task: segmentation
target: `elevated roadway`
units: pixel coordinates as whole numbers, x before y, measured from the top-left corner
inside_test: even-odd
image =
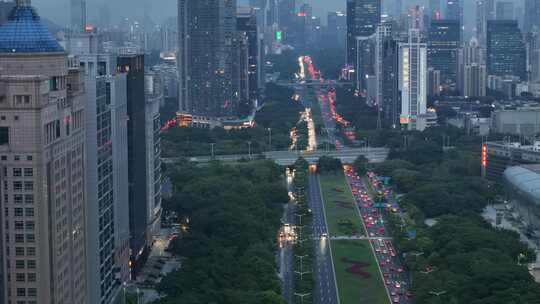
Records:
[[[218,155],[213,157],[209,156],[202,156],[188,157],[187,159],[193,162],[206,163],[215,160],[226,162],[235,162],[252,159],[266,159],[275,161],[278,165],[288,166],[294,164],[298,158],[302,157],[312,164],[316,164],[320,157],[325,156],[336,158],[341,160],[342,163],[347,164],[352,164],[358,156],[363,155],[372,163],[377,163],[386,160],[389,152],[388,148],[359,148],[357,149],[349,148],[344,149],[329,151],[320,150],[312,152],[280,151],[273,151],[257,154]],[[162,162],[166,164],[171,164],[187,158],[162,158]]]

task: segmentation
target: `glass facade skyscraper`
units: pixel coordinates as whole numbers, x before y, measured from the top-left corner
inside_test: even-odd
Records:
[[[506,76],[517,76],[526,81],[526,49],[521,32],[518,26],[518,22],[514,20],[491,20],[487,22],[487,66],[489,75]]]
[[[347,0],[347,63],[352,66],[356,65],[357,52],[356,48],[357,44],[357,37],[367,37],[374,34],[381,19],[381,0]]]
[[[441,85],[454,88],[457,82],[457,57],[460,44],[460,24],[458,20],[432,20],[429,32],[428,53],[428,66],[441,72]]]

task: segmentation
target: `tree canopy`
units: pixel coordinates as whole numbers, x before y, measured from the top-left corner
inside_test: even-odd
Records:
[[[279,228],[282,205],[288,201],[287,191],[283,185],[281,168],[271,162],[266,161],[232,166],[226,166],[219,163],[213,163],[206,167],[194,167],[189,163],[183,163],[174,167],[175,174],[169,175],[175,190],[168,207],[189,219],[188,230],[174,243],[174,253],[184,259],[181,269],[164,278],[157,287],[158,291],[166,296],[158,303],[226,303],[257,303],[280,304],[285,303],[280,295],[280,283],[278,279],[274,254],[276,232]]]

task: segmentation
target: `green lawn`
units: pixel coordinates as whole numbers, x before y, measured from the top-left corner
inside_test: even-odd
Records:
[[[341,304],[356,304],[360,303],[379,304],[389,304],[389,300],[372,251],[369,242],[365,240],[336,240],[331,242],[335,272],[336,273],[339,295]]]
[[[328,227],[330,236],[364,235],[365,233],[360,217],[354,204],[354,199],[345,178],[344,174],[341,172],[338,174],[321,174],[320,179],[324,202]]]

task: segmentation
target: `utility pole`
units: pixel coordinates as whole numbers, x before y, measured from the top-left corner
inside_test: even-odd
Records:
[[[210,146],[211,144],[211,159],[213,160],[215,157],[214,153],[214,149],[215,143],[211,143]]]
[[[252,142],[250,141],[248,141],[248,153],[250,161],[252,159],[251,152],[251,146]]]

